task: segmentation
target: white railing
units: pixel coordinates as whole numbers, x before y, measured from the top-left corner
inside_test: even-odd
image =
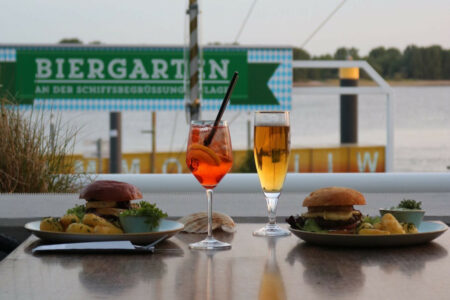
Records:
[[[398,203],[405,198],[422,201],[426,214],[430,219],[436,217],[450,224],[450,173],[306,173],[300,174],[288,173],[278,208],[278,216],[287,216],[298,213],[304,210],[301,206],[302,200],[312,191],[323,186],[345,186],[357,189],[365,195],[368,204],[362,208],[364,214],[377,215],[379,207],[390,207]],[[143,193],[144,199],[158,205],[172,217],[179,217],[206,209],[205,191],[191,174],[101,174],[95,179],[109,179],[123,181],[137,185]],[[0,194],[0,226],[22,226],[27,220],[49,216],[62,216],[68,208],[85,203],[76,192],[72,194]],[[236,217],[267,217],[265,200],[256,174],[237,174],[233,173],[226,176],[215,190],[214,203],[214,209]]]
[[[329,186],[344,186],[356,189],[362,192],[375,193],[450,193],[450,173],[288,173],[284,185],[283,192],[292,193],[308,193],[319,188]],[[145,193],[177,193],[202,192],[204,191],[192,174],[100,174],[93,177],[98,180],[105,179],[123,181],[136,185]],[[239,174],[233,173],[225,176],[221,183],[216,188],[216,192],[233,193],[261,193],[261,188],[257,174]]]
[[[394,97],[393,92],[388,83],[365,61],[326,61],[304,60],[293,61],[292,68],[317,68],[324,69],[347,68],[358,68],[362,69],[379,85],[375,87],[293,87],[293,93],[303,95],[320,94],[381,94],[386,96],[386,151],[385,168],[386,172],[390,172],[393,170],[394,148]]]

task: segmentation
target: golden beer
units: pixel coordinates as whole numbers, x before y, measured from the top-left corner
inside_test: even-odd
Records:
[[[254,126],[254,154],[255,162],[262,188],[264,192],[280,192],[282,188],[285,178],[287,172],[290,149],[289,126]]]

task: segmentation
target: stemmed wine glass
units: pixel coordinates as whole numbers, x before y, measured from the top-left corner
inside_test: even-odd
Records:
[[[287,171],[290,151],[290,134],[289,111],[260,111],[255,112],[254,125],[254,154],[255,162],[262,189],[265,195],[268,211],[269,222],[262,228],[252,233],[257,236],[282,236],[289,235],[290,232],[280,227],[276,224],[276,213],[277,205]]]
[[[212,235],[212,202],[213,190],[224,176],[228,173],[232,166],[232,148],[228,125],[226,121],[220,121],[217,126],[214,126],[214,121],[192,121],[190,127],[186,157],[186,163],[192,173],[206,190],[208,206],[208,233],[207,238],[199,242],[190,244],[189,247],[193,249],[204,249],[208,250],[221,249],[227,249],[232,248],[230,244],[216,240]]]

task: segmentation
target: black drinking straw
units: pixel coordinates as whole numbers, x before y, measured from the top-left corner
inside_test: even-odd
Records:
[[[236,70],[231,80],[224,98],[215,121],[212,129],[210,133],[204,141],[204,146],[208,146],[211,142],[217,129],[216,129],[222,117],[227,105],[229,101],[233,90],[237,81],[238,77],[238,73]]]

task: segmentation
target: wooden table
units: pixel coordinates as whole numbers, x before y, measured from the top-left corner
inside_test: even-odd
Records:
[[[448,254],[450,247],[450,236],[447,232],[430,244],[400,248],[358,249],[320,247],[306,244],[294,236],[276,239],[253,237],[250,233],[263,225],[254,223],[246,224],[240,223],[235,234],[216,233],[217,237],[232,243],[232,250],[216,252],[190,251],[187,244],[192,241],[201,239],[202,235],[180,234],[159,245],[157,253],[136,255],[124,254],[47,254],[31,255],[31,249],[41,242],[32,236],[0,263],[0,299],[205,299],[409,299],[450,299],[449,287],[450,261]]]

